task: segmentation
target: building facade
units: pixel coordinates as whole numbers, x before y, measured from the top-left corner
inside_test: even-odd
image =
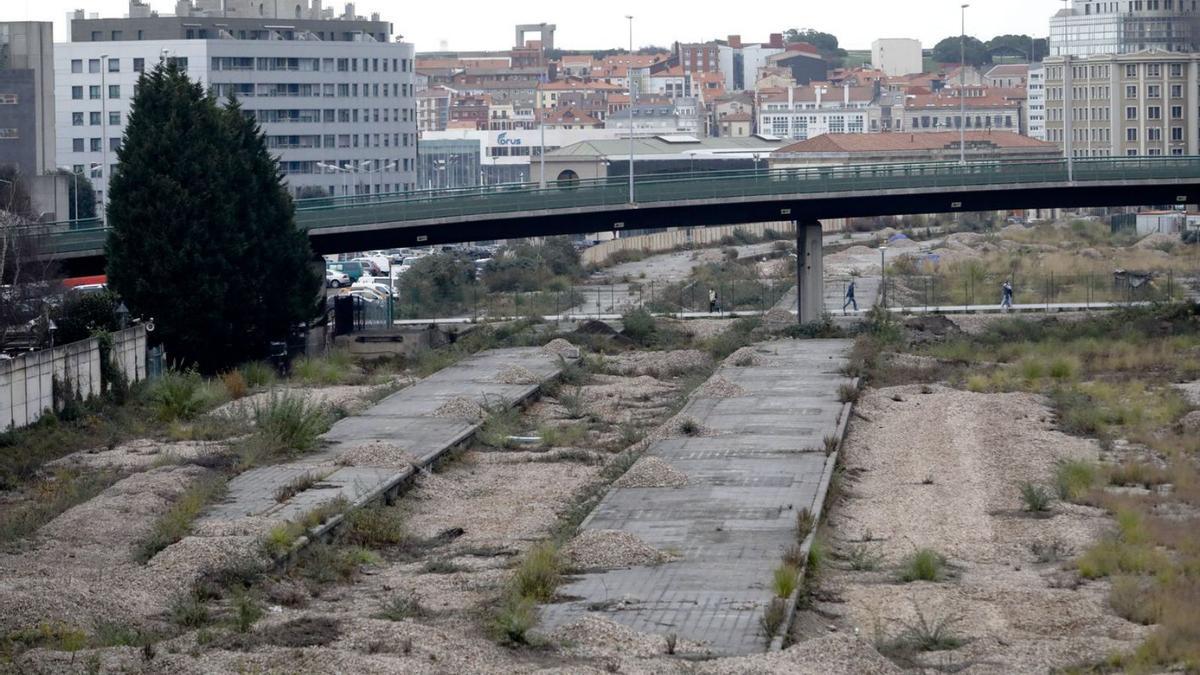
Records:
[[[1020,134],[1022,130],[1022,104],[991,93],[980,95],[966,96],[961,100],[953,91],[945,95],[909,95],[906,99],[902,113],[902,120],[895,130],[906,132],[935,132],[960,129],[985,129]]]
[[[1124,54],[1150,50],[1177,52],[1200,52],[1200,6],[1192,0],[1071,0],[1071,6],[1060,11],[1050,19],[1050,56],[1084,57],[1101,54]]]
[[[868,133],[881,131],[881,111],[872,87],[830,87],[814,85],[761,93],[757,107],[759,133],[785,139],[802,140],[826,133]]]
[[[1026,117],[1027,121],[1027,135],[1038,140],[1046,140],[1046,108],[1045,69],[1044,65],[1039,63],[1034,65],[1029,69],[1028,76]]]
[[[413,46],[389,40],[342,32],[339,21],[316,22],[309,28],[339,39],[325,41],[282,30],[273,22],[256,24],[276,37],[249,39],[107,39],[116,31],[118,37],[137,35],[143,22],[163,19],[130,19],[123,23],[101,20],[72,22],[73,35],[84,40],[57,45],[55,57],[58,145],[58,163],[80,170],[97,165],[92,175],[100,201],[107,195],[107,181],[113,171],[138,78],[162,59],[171,59],[223,99],[233,94],[260,123],[293,194],[315,189],[334,194],[364,194],[415,189],[417,120],[413,82]],[[103,24],[105,40],[89,41],[92,26]]]
[[[0,166],[12,167],[25,184],[31,199],[31,209],[44,220],[64,220],[70,217],[70,206],[66,194],[68,179],[49,175],[56,172],[56,129],[53,42],[52,24],[48,22],[2,22],[0,26]]]
[[[1084,58],[1050,57],[1045,62],[1046,137],[1074,157],[1200,155],[1200,99],[1200,54],[1149,51],[1140,53],[1099,55]]]
[[[921,42],[915,39],[901,38],[879,39],[872,42],[871,48],[872,58],[872,66],[876,69],[882,71],[889,77],[895,77],[923,72],[923,52]]]

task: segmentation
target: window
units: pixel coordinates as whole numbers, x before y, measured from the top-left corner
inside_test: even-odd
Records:
[[[91,152],[102,152],[102,138],[91,138],[89,143]]]
[[[133,58],[133,72],[144,72],[145,68],[145,58]]]
[[[83,86],[72,86],[72,100],[83,100]]]
[[[1133,106],[1127,106],[1126,109],[1126,120],[1134,120],[1138,119],[1138,109]]]
[[[1170,94],[1172,98],[1183,98],[1183,89],[1182,85],[1171,85]]]
[[[108,99],[118,99],[121,97],[120,92],[120,85],[108,85]]]
[[[1181,77],[1183,76],[1183,65],[1178,63],[1174,63],[1170,65],[1170,76],[1174,78]]]
[[[109,113],[109,117],[108,124],[114,126],[119,126],[121,123],[121,112],[114,111]]]
[[[1152,127],[1147,129],[1147,141],[1162,141],[1162,132],[1161,128],[1156,127]]]
[[[101,87],[98,85],[90,85],[89,88],[89,99],[96,100],[101,99]]]
[[[1130,142],[1137,142],[1137,128],[1131,127],[1126,129],[1126,140]]]
[[[1175,119],[1177,120],[1183,118],[1183,106],[1171,106],[1171,119]]]
[[[1176,156],[1181,156],[1185,153],[1183,148],[1173,148],[1171,151],[1171,155]]]
[[[1127,85],[1125,89],[1125,97],[1133,99],[1137,97],[1137,85]]]
[[[108,67],[108,72],[113,73],[120,72],[120,60],[117,58],[110,58],[107,65]]]
[[[109,137],[109,150],[114,152],[119,150],[121,141],[120,137]]]
[[[85,151],[85,146],[83,138],[73,138],[72,141],[72,146],[73,152],[77,152],[80,153]]]
[[[1130,78],[1137,77],[1137,68],[1136,64],[1127,64],[1125,68],[1125,76]]]
[[[82,112],[73,112],[72,115],[72,126],[83,126],[84,122],[84,116]]]
[[[1171,130],[1171,140],[1174,141],[1179,142],[1184,140],[1183,129],[1182,127],[1173,127]]]
[[[1137,156],[1138,154],[1138,150],[1136,149],[1128,149],[1126,152],[1126,156],[1131,156],[1129,157]]]
[[[101,123],[101,113],[94,111],[89,113],[89,124],[93,126],[99,126]]]
[[[100,72],[100,59],[89,59],[88,64],[88,72],[94,74]]]
[[[1161,87],[1158,85],[1148,85],[1147,90],[1147,97],[1151,99],[1156,99],[1161,98]]]
[[[71,72],[75,74],[79,74],[83,72],[83,63],[81,59],[73,59],[71,62]]]
[[[1161,76],[1161,64],[1147,64],[1147,77],[1157,78]]]

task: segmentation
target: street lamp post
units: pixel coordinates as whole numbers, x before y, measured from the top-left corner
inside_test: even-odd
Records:
[[[634,85],[633,72],[634,55],[633,46],[633,15],[626,15],[629,25],[629,62],[627,66],[627,76],[630,100],[629,117],[630,126],[629,133],[629,178],[628,183],[629,201],[631,205],[636,203],[635,198],[634,169],[634,113],[636,102],[636,90]]]
[[[881,255],[881,288],[882,306],[885,311],[887,308],[887,303],[886,262],[886,253],[888,246],[885,244],[879,247]]]
[[[101,104],[102,108],[101,129],[102,136],[101,140],[102,154],[101,178],[104,182],[104,198],[100,206],[102,215],[102,225],[107,228],[107,211],[106,204],[109,195],[108,191],[109,173],[109,164],[107,159],[108,143],[108,124],[106,103],[108,94],[106,82],[106,73],[108,69],[108,54],[100,55],[102,83],[101,90]]]
[[[965,11],[969,6],[969,4],[961,4],[961,11],[960,56],[960,121],[959,125],[960,133],[960,164],[965,164],[965,127],[966,123],[965,110]]]

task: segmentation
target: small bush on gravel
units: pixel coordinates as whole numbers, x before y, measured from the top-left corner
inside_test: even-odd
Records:
[[[218,475],[201,478],[188,487],[167,512],[156,520],[149,535],[136,546],[135,559],[142,563],[147,562],[159,552],[188,535],[194,521],[205,507],[225,493],[227,479],[223,476]]]
[[[248,386],[241,371],[237,370],[232,370],[221,375],[221,380],[223,385],[230,400],[237,400],[246,396],[248,391]]]
[[[112,621],[102,620],[95,624],[92,641],[95,645],[105,647],[138,646],[146,642],[146,638],[140,630],[127,624]]]
[[[880,566],[884,556],[879,552],[874,550],[868,545],[864,543],[852,545],[846,549],[845,558],[851,569],[855,571],[876,571]]]
[[[247,387],[250,389],[256,389],[269,386],[276,382],[276,374],[274,369],[269,365],[263,362],[250,362],[241,366],[240,371]]]
[[[799,581],[800,570],[796,567],[785,563],[773,571],[772,588],[777,598],[789,599],[795,591]]]
[[[927,616],[922,608],[914,602],[916,620],[904,623],[904,629],[887,651],[918,651],[923,652],[953,650],[965,644],[966,640],[957,635],[954,631],[955,626],[962,621],[962,617],[948,614]]]
[[[682,420],[679,425],[679,431],[687,436],[694,436],[700,433],[701,428],[698,422],[692,418],[688,417]]]
[[[657,328],[654,317],[645,309],[639,308],[626,313],[622,316],[623,334],[643,346],[648,346],[652,343],[657,332]]]
[[[348,543],[371,548],[378,548],[402,543],[408,538],[400,510],[394,507],[374,506],[351,511],[347,516],[347,526],[342,538]]]
[[[1057,538],[1053,538],[1048,541],[1037,541],[1033,542],[1028,546],[1036,561],[1041,564],[1057,562],[1070,556],[1070,550],[1067,544],[1061,539]]]
[[[504,448],[510,445],[509,437],[518,433],[520,420],[519,411],[503,406],[494,406],[477,433],[477,439],[483,445],[494,448]]]
[[[234,626],[239,633],[247,633],[262,616],[264,612],[261,606],[255,597],[246,591],[240,591],[235,594],[233,600]]]
[[[563,384],[574,386],[577,388],[588,383],[591,378],[591,372],[587,366],[584,359],[570,361],[559,355],[560,380]]]
[[[811,511],[806,507],[801,509],[797,514],[796,521],[796,539],[798,543],[802,543],[814,529],[816,523],[815,518]]]
[[[282,503],[287,501],[296,495],[310,489],[319,483],[321,478],[313,473],[305,473],[297,476],[287,483],[281,486],[275,490],[274,498],[277,503]]]
[[[915,551],[903,561],[900,574],[900,580],[904,582],[923,581],[937,581],[944,575],[945,558],[932,549],[924,548]]]
[[[340,351],[333,351],[321,358],[304,357],[296,360],[292,365],[292,379],[308,384],[321,385],[356,384],[363,378],[355,365],[353,358],[349,353]]]
[[[179,626],[190,628],[200,627],[208,623],[209,617],[209,611],[203,600],[195,593],[190,591],[177,596],[171,601],[168,610],[172,622]]]
[[[512,644],[527,644],[527,632],[535,627],[537,622],[535,601],[530,598],[511,593],[502,604],[496,613],[494,620],[494,627],[501,641]]]
[[[528,551],[517,568],[514,578],[514,588],[520,596],[542,602],[550,601],[561,578],[562,562],[558,549],[551,543],[545,542],[535,546]]]
[[[826,546],[823,540],[819,538],[814,538],[810,546],[807,561],[808,569],[810,576],[816,575],[824,568],[828,553]]]
[[[579,423],[574,424],[556,425],[544,425],[538,429],[542,440],[542,445],[546,447],[576,447],[587,437],[587,427]]]
[[[857,401],[859,394],[859,389],[855,386],[851,384],[841,384],[838,389],[838,400],[842,403],[849,403]]]
[[[765,638],[769,641],[772,639],[782,626],[786,616],[786,603],[782,598],[772,598],[764,610],[763,616],[760,619],[760,625],[763,630]]]
[[[1109,604],[1117,615],[1129,621],[1145,625],[1151,625],[1159,621],[1162,609],[1158,594],[1154,590],[1152,580],[1140,577],[1123,575],[1113,578],[1109,596]]]
[[[267,455],[282,455],[308,452],[316,446],[319,436],[327,430],[330,421],[318,404],[312,403],[305,396],[289,393],[272,393],[268,400],[255,405],[253,413],[255,424],[255,439]]]
[[[790,546],[784,553],[783,558],[784,563],[798,568],[801,565],[806,561],[806,554],[799,544]]]
[[[1061,461],[1056,465],[1055,482],[1059,498],[1065,501],[1077,502],[1085,497],[1091,490],[1096,483],[1097,475],[1096,467],[1092,463],[1078,460]]]
[[[586,406],[581,391],[581,387],[575,387],[573,392],[560,391],[557,397],[567,416],[571,419],[580,419],[586,415]]]
[[[1023,482],[1020,486],[1020,494],[1025,510],[1034,514],[1044,514],[1050,511],[1052,496],[1050,490],[1040,485],[1030,482]]]
[[[397,593],[386,600],[382,603],[378,618],[391,621],[400,621],[423,616],[427,613],[420,604],[418,596],[414,593]]]

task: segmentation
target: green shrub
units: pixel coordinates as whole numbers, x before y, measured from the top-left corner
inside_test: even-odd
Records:
[[[520,422],[519,412],[515,409],[500,405],[492,408],[490,413],[484,420],[476,436],[477,440],[483,445],[494,448],[504,448],[510,445],[510,437],[518,433]]]
[[[643,346],[648,346],[652,343],[657,332],[657,328],[654,317],[645,309],[637,308],[626,313],[622,316],[623,334]]]
[[[169,371],[153,383],[149,391],[150,403],[159,421],[168,422],[179,420],[190,421],[205,411],[207,404],[202,392],[203,381],[199,374],[192,371],[187,372]]]
[[[1109,537],[1102,540],[1084,553],[1076,562],[1080,575],[1088,580],[1120,574],[1151,574],[1169,568],[1169,561],[1164,554],[1148,544],[1125,541],[1118,537]]]
[[[255,424],[255,439],[267,455],[286,455],[308,452],[316,446],[319,436],[326,431],[329,425],[328,417],[318,404],[309,401],[307,397],[298,394],[273,392],[265,402],[256,403],[253,410],[253,417]]]
[[[807,562],[809,575],[812,576],[819,574],[824,567],[828,554],[826,546],[823,540],[819,538],[814,538],[810,546]]]
[[[789,599],[798,586],[800,571],[797,567],[788,564],[784,564],[774,570],[772,582],[772,588],[775,594],[778,598]]]
[[[393,621],[401,621],[412,618],[416,618],[426,615],[425,609],[420,605],[419,599],[414,593],[402,594],[398,593],[390,597],[382,603],[378,618]]]
[[[776,597],[771,599],[767,606],[764,609],[763,615],[760,619],[760,625],[767,640],[772,640],[782,626],[786,617],[786,602],[780,598]]]
[[[272,559],[279,558],[290,552],[294,544],[299,537],[305,534],[304,528],[297,523],[290,522],[277,525],[271,529],[262,541],[263,552]]]
[[[797,512],[796,525],[796,539],[798,543],[802,543],[814,529],[816,524],[815,518],[812,512],[806,506]]]
[[[407,540],[408,536],[405,530],[403,518],[398,508],[382,506],[372,506],[351,511],[347,516],[347,525],[343,537],[347,542],[355,545],[374,548],[399,544]]]
[[[883,559],[883,555],[864,543],[850,546],[846,551],[845,557],[851,569],[857,571],[876,571],[880,566]]]
[[[1080,460],[1066,460],[1058,463],[1056,467],[1055,481],[1059,499],[1075,502],[1081,500],[1091,491],[1097,480],[1097,469],[1092,463]]]
[[[900,580],[906,583],[916,581],[939,581],[944,574],[945,560],[941,555],[931,549],[924,548],[916,551],[904,560],[901,567]]]
[[[1037,514],[1048,512],[1052,501],[1052,497],[1050,491],[1044,487],[1030,482],[1023,482],[1020,486],[1020,492],[1022,501],[1026,511]]]
[[[237,631],[241,633],[247,633],[262,616],[264,612],[260,604],[249,592],[239,591],[234,595],[233,604],[234,624]]]
[[[857,401],[860,392],[858,388],[851,384],[841,384],[838,389],[838,400],[842,403],[851,403]]]
[[[253,389],[258,389],[274,385],[277,379],[275,370],[269,364],[259,361],[243,364],[239,369],[248,388]]]
[[[552,599],[561,577],[562,561],[557,547],[549,542],[543,542],[530,549],[523,558],[514,575],[514,590],[522,597],[546,603]]]
[[[1113,578],[1109,596],[1109,604],[1116,614],[1129,621],[1145,625],[1152,625],[1159,621],[1162,609],[1158,595],[1153,588],[1153,580],[1141,577],[1122,575]]]
[[[494,619],[494,628],[502,641],[513,644],[527,644],[527,632],[535,627],[537,622],[535,600],[516,594],[510,594],[499,608]]]
[[[187,592],[173,598],[169,606],[168,611],[172,622],[179,626],[190,628],[200,627],[208,623],[209,617],[208,608],[202,599],[194,592]]]

